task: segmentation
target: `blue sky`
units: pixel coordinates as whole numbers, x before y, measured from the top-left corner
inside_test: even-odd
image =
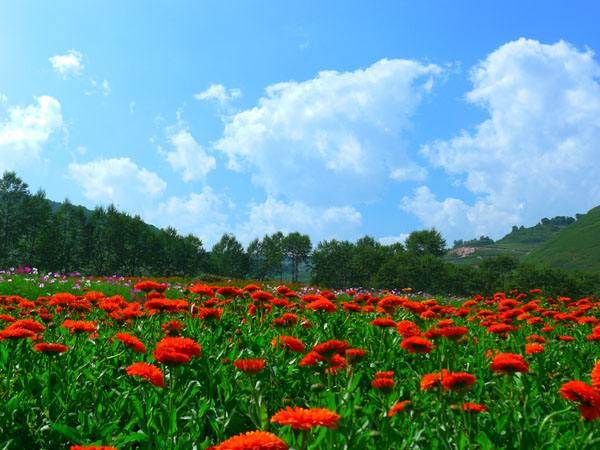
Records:
[[[152,223],[194,233],[210,246],[225,232],[233,232],[244,242],[277,230],[307,232],[315,241],[332,238],[355,239],[367,233],[385,242],[400,240],[412,230],[437,227],[450,242],[486,234],[498,238],[516,224],[533,225],[543,216],[573,215],[600,204],[600,60],[600,37],[595,20],[600,10],[595,2],[483,1],[345,1],[15,2],[0,6],[0,170],[14,170],[34,189],[43,188],[50,199],[92,206],[111,203]]]

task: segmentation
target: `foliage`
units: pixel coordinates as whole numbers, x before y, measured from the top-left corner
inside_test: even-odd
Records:
[[[159,279],[159,283],[138,284],[139,279],[75,277],[1,273],[0,295],[0,431],[3,449],[55,449],[78,445],[108,445],[122,450],[132,448],[206,449],[246,432],[269,431],[238,436],[239,448],[316,449],[434,449],[555,448],[584,450],[598,448],[600,440],[597,418],[600,413],[600,363],[597,356],[599,298],[551,297],[544,291],[517,290],[466,299],[433,298],[401,293],[275,289],[267,285],[256,287],[202,285],[180,278]],[[391,259],[409,265],[408,275],[445,264],[438,258],[397,252]],[[37,329],[33,337],[9,338],[10,329]],[[157,292],[144,293],[135,286],[167,287],[166,298]],[[492,265],[502,271],[521,270],[505,259]],[[186,362],[170,364],[169,352],[187,355]],[[64,353],[43,353],[50,343]],[[448,265],[453,271],[467,268]]]

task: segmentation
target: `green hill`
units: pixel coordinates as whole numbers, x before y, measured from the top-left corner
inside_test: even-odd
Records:
[[[524,262],[555,268],[560,268],[572,270],[576,269],[590,271],[600,271],[600,206],[594,208],[584,215],[580,216],[576,222],[557,233],[524,258]]]
[[[544,218],[539,223],[532,227],[514,226],[511,232],[496,242],[483,236],[481,238],[469,241],[459,241],[455,242],[454,248],[449,251],[445,258],[447,261],[458,264],[476,265],[485,259],[502,255],[514,256],[518,259],[522,260],[542,246],[547,241],[565,229],[569,228],[575,221],[573,217],[558,216],[551,219]]]

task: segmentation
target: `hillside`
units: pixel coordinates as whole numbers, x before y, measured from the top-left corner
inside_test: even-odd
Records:
[[[576,222],[557,233],[529,254],[523,261],[552,268],[560,268],[572,270],[576,269],[590,271],[600,271],[600,206],[594,208],[584,215],[580,216]]]
[[[551,219],[544,218],[533,227],[513,226],[512,231],[502,238],[495,242],[489,238],[483,237],[479,239],[468,241],[457,241],[453,249],[449,250],[445,258],[449,263],[473,265],[485,259],[503,255],[513,256],[521,260],[539,248],[550,239],[575,223],[575,219],[571,217],[558,216]]]

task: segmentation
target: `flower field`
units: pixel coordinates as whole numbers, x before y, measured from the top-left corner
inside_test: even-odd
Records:
[[[548,298],[539,290],[478,295],[467,299],[432,298],[405,292],[333,291],[254,284],[216,285],[180,279],[154,280],[27,274],[3,274],[0,283],[0,449],[158,448],[171,449],[440,449],[553,448],[591,449],[600,447],[600,300],[592,298]]]

